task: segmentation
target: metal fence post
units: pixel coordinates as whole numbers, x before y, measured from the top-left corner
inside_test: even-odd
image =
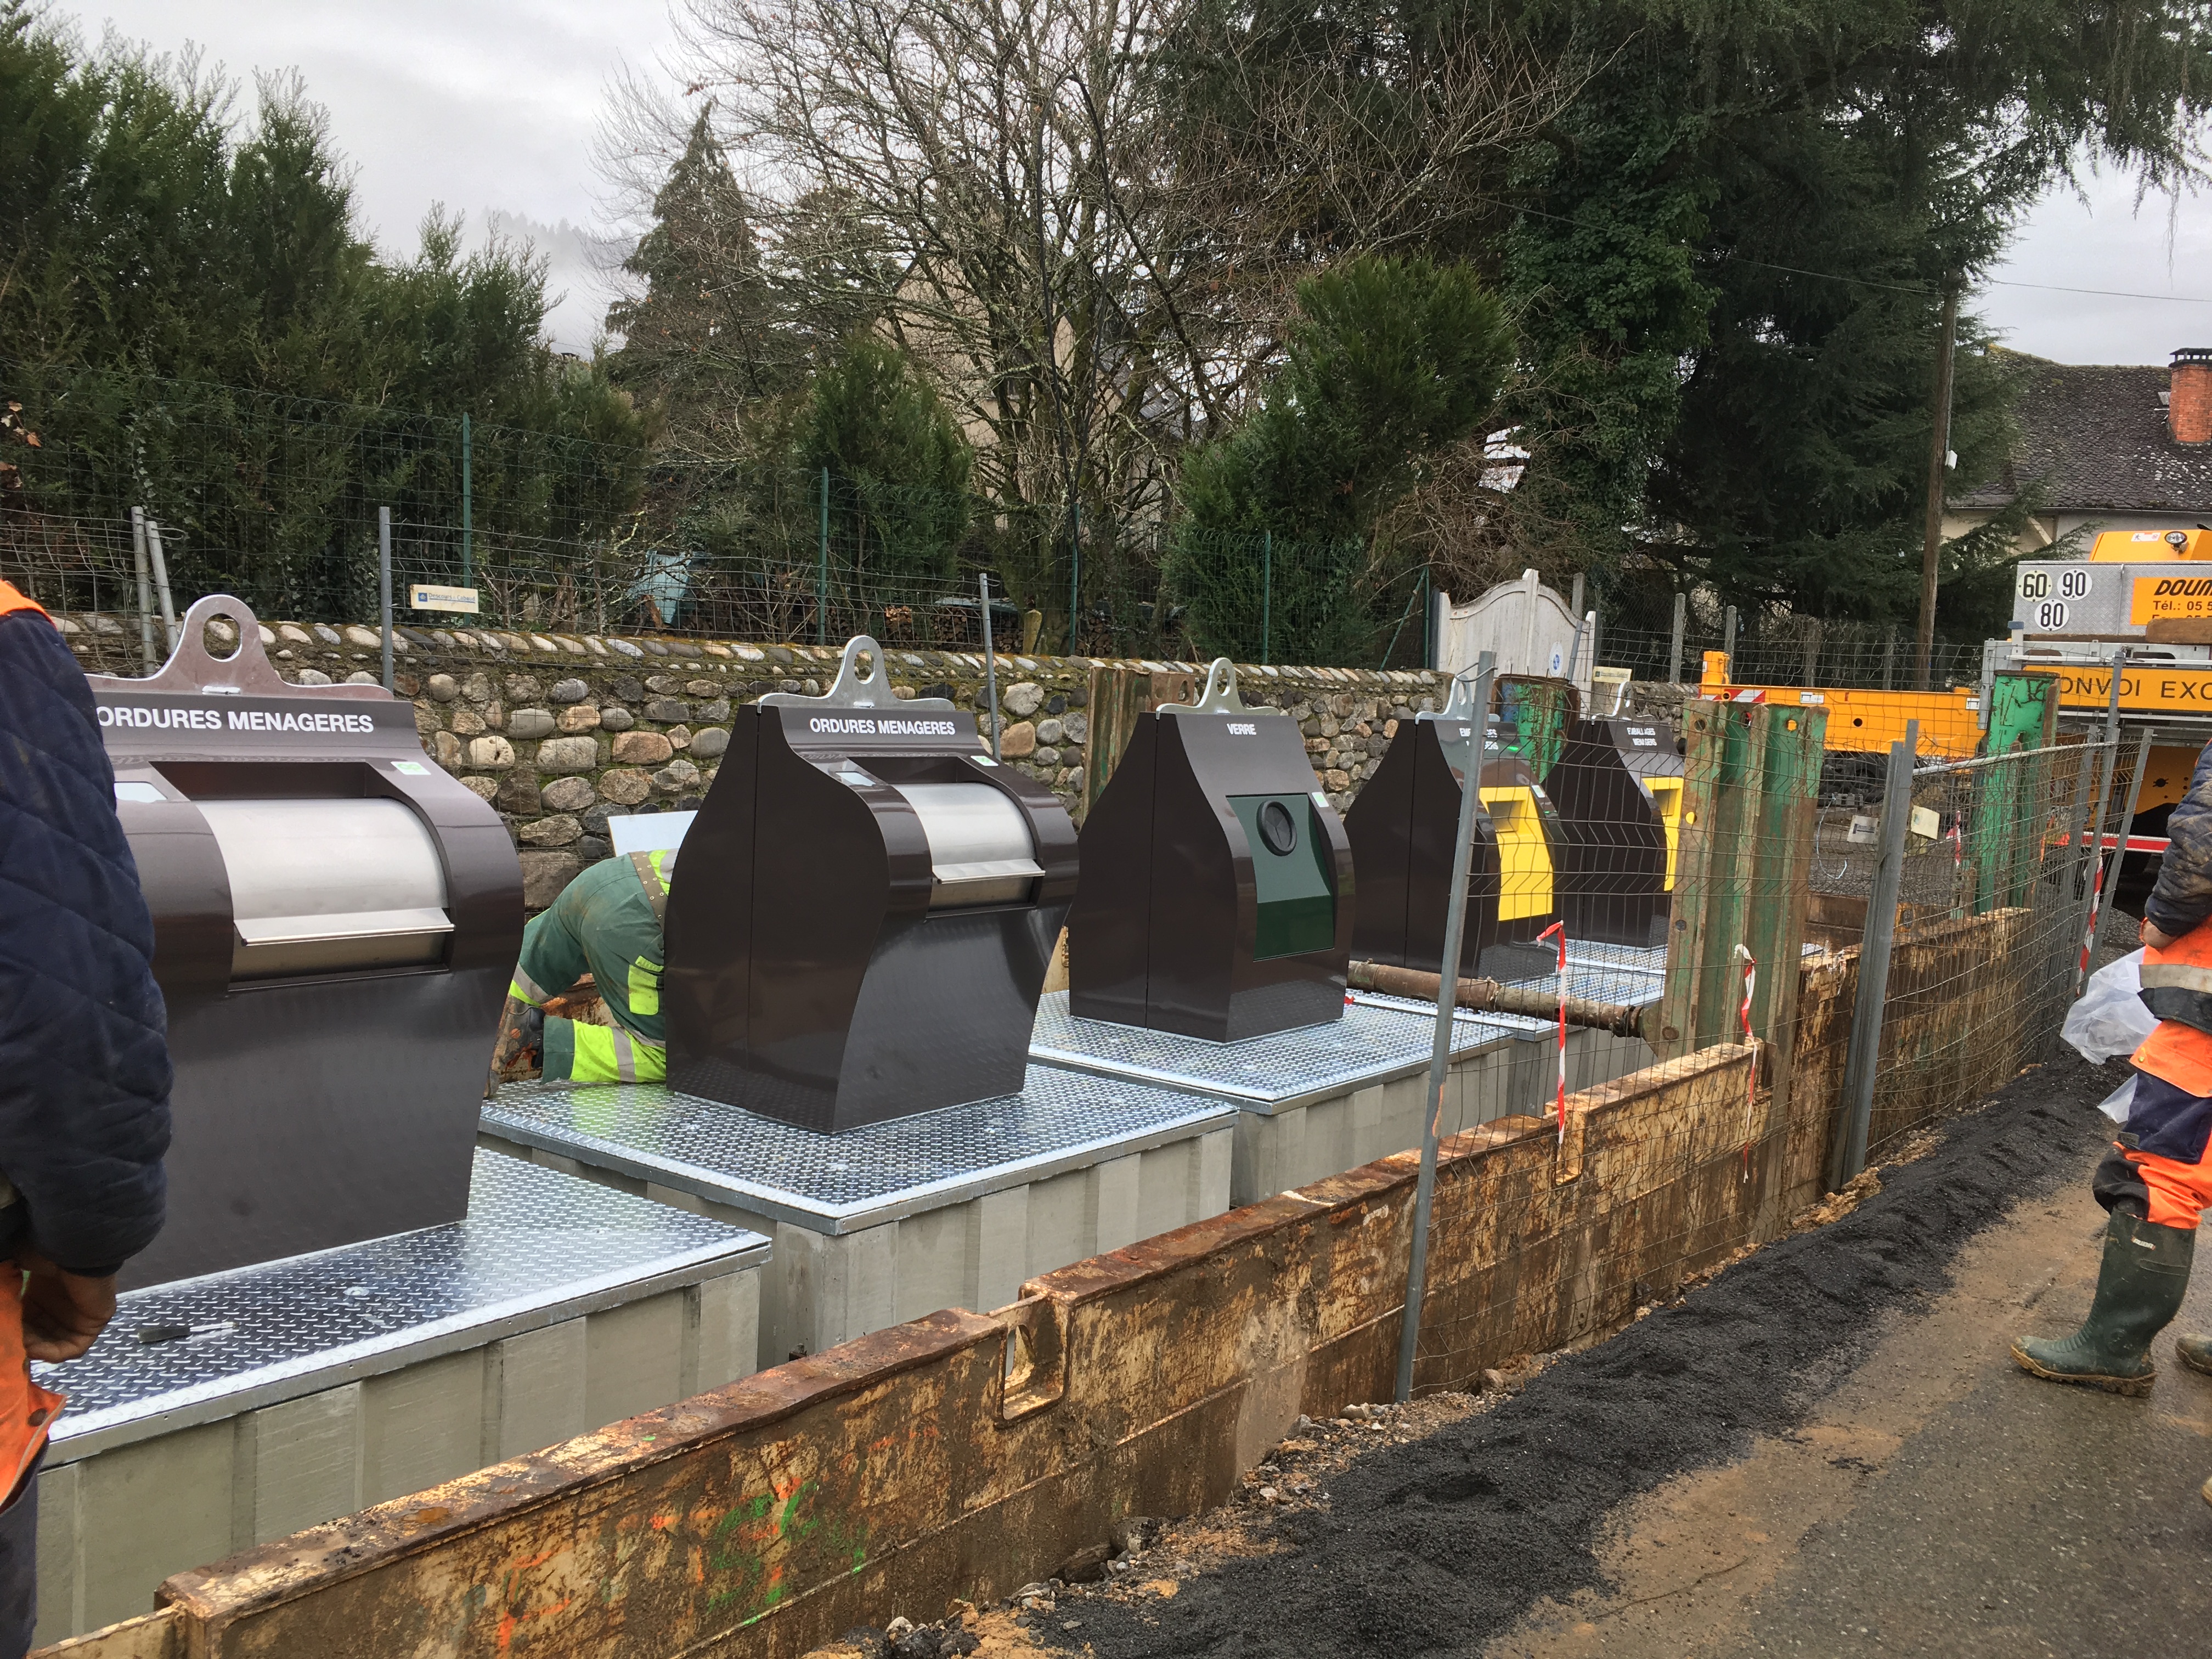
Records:
[[[1738,609],[1732,605],[1726,608],[1724,617],[1723,653],[1725,672],[1732,683],[1735,678],[1735,659],[1738,629]]]
[[[1881,846],[1863,939],[1844,1083],[1844,1118],[1831,1169],[1831,1188],[1840,1188],[1865,1168],[1888,975],[1900,891],[1905,842],[1912,811],[1912,781],[1918,721],[1908,720],[1905,739],[1891,745],[1886,782]]]
[[[828,627],[830,474],[826,465],[820,470],[817,545],[817,645],[826,645]]]
[[[1442,1106],[1449,1071],[1477,799],[1486,750],[1485,714],[1489,707],[1494,656],[1484,651],[1474,669],[1475,681],[1447,914],[1433,1045],[1428,1076],[1427,1103],[1417,1186],[1395,1398],[1401,1403],[1410,1399],[1425,1291],[1431,1216],[1437,1161]]]
[[[1263,529],[1262,621],[1260,661],[1263,664],[1271,661],[1272,553],[1272,529]]]
[[[1822,640],[1822,629],[1820,621],[1816,617],[1811,621],[1806,637],[1802,684],[1805,690],[1817,687],[1817,670]]]
[[[471,417],[466,410],[461,416],[461,520],[462,539],[461,586],[472,586],[472,443]]]
[[[2085,833],[2086,861],[2083,865],[2085,890],[2077,935],[2082,941],[2073,985],[2073,997],[2079,998],[2086,981],[2089,955],[2089,931],[2096,914],[2102,867],[2102,840],[2106,810],[2117,761],[2118,731],[2118,707],[2123,691],[2124,648],[2113,654],[2103,742],[2105,750],[2098,766],[2098,784]]]
[[[1000,759],[1000,716],[996,687],[995,659],[988,572],[979,572],[979,586],[981,611],[981,635],[987,669],[988,726],[991,755],[994,762]]]
[[[152,605],[143,507],[133,507],[131,517],[143,666],[149,673],[156,665],[153,640]]]
[[[1678,592],[1674,596],[1671,630],[1668,682],[1679,685],[1682,681],[1682,666],[1686,622],[1686,593]]]
[[[179,641],[179,630],[170,586],[164,550],[157,521],[149,517],[144,520],[145,544],[168,651],[173,653]]]
[[[1066,653],[1071,656],[1076,654],[1079,611],[1081,526],[1079,501],[1072,500],[1070,504],[1071,518],[1071,597],[1066,647]]]
[[[1893,623],[1887,628],[1885,637],[1882,688],[1886,691],[1893,690],[1894,661],[1897,636],[1897,630]]]
[[[394,690],[393,649],[393,603],[392,577],[391,511],[388,506],[379,507],[379,547],[382,685],[388,691]]]
[[[2134,816],[2136,812],[2155,728],[2146,728],[2141,735],[2136,763],[2124,811],[2118,823],[2112,858],[2098,886],[2094,923],[2087,943],[2087,953],[2091,962],[2100,942],[2110,915],[2115,906],[2118,883]]]

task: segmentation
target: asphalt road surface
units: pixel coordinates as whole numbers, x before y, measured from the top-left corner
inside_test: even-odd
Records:
[[[1596,1551],[1609,1586],[1539,1608],[1486,1648],[1489,1655],[1726,1659],[1751,1655],[2154,1656],[2212,1654],[2212,1511],[2198,1493],[2212,1467],[2212,1382],[2159,1356],[2160,1381],[2142,1401],[2040,1382],[2016,1370],[2004,1352],[2012,1334],[2068,1330],[2089,1301],[2105,1218],[2087,1195],[2086,1158],[2081,1181],[2063,1186],[1972,1238],[1956,1257],[1952,1288],[1897,1319],[1790,1431],[1760,1437],[1744,1459],[1670,1480],[1613,1516]],[[2197,1276],[2182,1322],[2212,1330],[2212,1263]]]

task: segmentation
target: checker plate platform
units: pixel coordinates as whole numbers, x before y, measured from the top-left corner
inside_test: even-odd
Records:
[[[1231,1099],[1243,1110],[1265,1114],[1284,1111],[1425,1071],[1434,1050],[1434,1006],[1357,994],[1340,1020],[1228,1043],[1072,1016],[1065,991],[1042,997],[1030,1046],[1031,1059],[1107,1077],[1132,1078],[1166,1087]],[[1454,1060],[1463,1060],[1511,1039],[1533,1040],[1549,1030],[1538,1022],[1459,1011],[1455,1019]]]
[[[53,1432],[49,1466],[202,1422],[213,1421],[766,1262],[770,1247],[761,1236],[488,1151],[476,1152],[468,1218],[445,1224],[125,1293],[106,1332],[82,1359],[33,1367],[40,1381],[69,1399]]]
[[[830,1235],[854,1231],[1233,1125],[1233,1106],[1121,1079],[1083,1076],[1050,1066],[1030,1066],[1021,1093],[895,1118],[834,1134],[814,1131],[654,1084],[507,1084],[483,1109],[486,1133]]]

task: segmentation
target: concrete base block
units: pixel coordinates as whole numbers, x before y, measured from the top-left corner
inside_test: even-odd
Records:
[[[1428,1085],[1424,1073],[1358,1088],[1299,1106],[1240,1113],[1235,1132],[1231,1200],[1240,1206],[1420,1146]],[[1548,1114],[1558,1091],[1558,1043],[1512,1039],[1455,1060],[1447,1078],[1440,1131],[1444,1137],[1512,1114]],[[1566,1045],[1568,1093],[1577,1092],[1656,1063],[1648,1043],[1592,1030],[1571,1028]]]
[[[1024,1279],[1228,1210],[1234,1133],[1224,1127],[943,1206],[841,1235],[820,1231],[653,1183],[641,1188],[652,1199],[772,1237],[775,1251],[760,1276],[759,1353],[763,1365],[775,1364],[951,1306],[985,1312],[1013,1302]],[[636,1191],[634,1178],[561,1158],[561,1165],[587,1179]],[[486,1135],[480,1144],[532,1161],[549,1162],[561,1156]]]

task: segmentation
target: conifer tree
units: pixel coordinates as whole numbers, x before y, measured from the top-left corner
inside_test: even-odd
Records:
[[[653,222],[623,266],[641,284],[637,292],[611,307],[607,324],[624,342],[611,361],[617,381],[656,405],[665,421],[667,442],[702,457],[727,456],[734,451],[736,412],[743,404],[787,391],[801,375],[804,349],[780,316],[746,198],[711,130],[711,109],[702,108],[681,155],[653,199]]]
[[[1190,454],[1179,492],[1189,532],[1174,562],[1177,585],[1190,605],[1190,627],[1206,649],[1256,656],[1262,534],[1337,550],[1284,563],[1285,581],[1338,590],[1279,607],[1287,626],[1270,633],[1271,653],[1279,660],[1331,662],[1374,659],[1366,636],[1385,624],[1370,605],[1375,594],[1398,592],[1395,555],[1387,540],[1370,543],[1380,518],[1420,481],[1431,457],[1473,434],[1493,410],[1512,356],[1512,335],[1498,301],[1466,266],[1368,254],[1348,261],[1299,286],[1299,317],[1290,331],[1284,367],[1263,391],[1258,408],[1234,433]]]
[[[925,374],[908,355],[879,336],[864,331],[853,336],[815,378],[797,428],[793,458],[805,485],[827,484],[833,537],[854,569],[877,576],[950,578],[969,519],[972,449]]]

